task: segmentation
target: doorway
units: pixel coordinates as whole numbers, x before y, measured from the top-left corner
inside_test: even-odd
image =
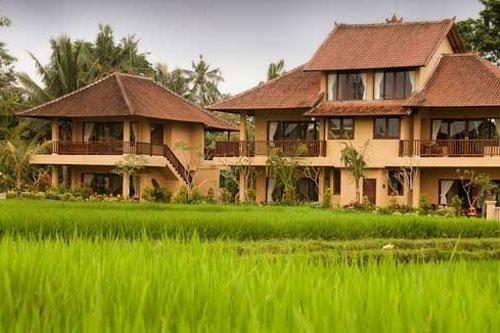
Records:
[[[376,205],[376,179],[364,179],[363,182],[363,197],[366,197],[370,203],[370,204],[375,205]]]

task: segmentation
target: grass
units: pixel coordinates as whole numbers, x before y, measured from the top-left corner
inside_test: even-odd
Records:
[[[5,237],[0,244],[0,332],[17,332],[84,331],[90,332],[140,331],[273,332],[344,332],[494,332],[499,326],[500,261],[468,262],[462,261],[401,264],[390,259],[353,264],[333,255],[322,260],[313,260],[307,251],[299,250],[293,253],[248,253],[244,255],[229,242],[201,242],[195,239],[184,242],[172,240],[153,241],[144,239],[131,242],[127,240],[94,240],[82,239],[38,241]]]
[[[500,236],[500,223],[481,219],[428,217],[415,215],[384,216],[367,213],[354,213],[315,209],[310,207],[287,207],[271,206],[267,207],[207,205],[192,206],[147,204],[101,203],[76,203],[22,200],[8,200],[0,203],[0,235],[20,236],[39,239],[56,238],[66,238],[77,236],[88,238],[127,239],[135,239],[146,236],[150,239],[161,239],[167,237],[180,237],[189,238],[194,235],[204,239],[256,240],[277,239],[347,240],[369,238],[395,238],[416,239],[439,238],[494,238]]]
[[[389,216],[321,210],[308,207],[196,206],[113,203],[78,203],[20,200],[8,200],[0,204],[0,332],[153,332],[344,332],[495,332],[500,326],[500,260],[500,223],[476,219],[411,216]],[[395,245],[393,250],[381,250],[388,243]]]

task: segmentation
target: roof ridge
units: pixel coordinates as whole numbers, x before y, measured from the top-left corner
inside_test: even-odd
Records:
[[[364,26],[374,27],[381,26],[379,27],[396,26],[407,25],[430,24],[438,24],[449,23],[449,22],[453,23],[454,21],[453,19],[447,18],[446,19],[438,20],[431,20],[415,21],[403,22],[391,23],[393,22],[388,23],[382,22],[384,23],[352,23],[354,24],[346,23],[336,23],[336,26],[349,27],[366,27]]]
[[[129,113],[133,115],[135,112],[126,93],[124,88],[123,83],[120,78],[120,75],[115,75],[115,78],[120,91],[123,99],[124,99],[125,103],[127,106],[129,110]]]
[[[31,112],[48,105],[52,104],[70,97],[78,93],[94,86],[116,75],[116,73],[112,73],[85,86],[66,94],[46,102],[34,107],[27,110],[20,111],[15,114],[20,115],[30,112]]]
[[[331,36],[337,31],[340,26],[340,25],[336,23],[335,22],[334,27],[329,33],[325,39],[324,37],[324,39],[319,46],[313,53],[311,57],[309,57],[309,59],[304,65],[304,70],[307,71],[308,71],[308,67],[311,60],[315,58],[318,53],[322,50],[330,39]]]
[[[140,75],[127,73],[119,72],[115,71],[117,72],[113,72],[114,75],[121,76],[125,76],[135,78],[142,79],[150,81],[154,81],[152,77]]]
[[[225,99],[214,103],[207,106],[206,108],[209,109],[215,109],[215,106],[219,104],[227,102],[252,92],[258,89],[269,85],[279,80],[284,78],[289,75],[303,68],[307,64],[302,64],[284,73],[273,79],[267,81],[261,84],[259,84],[253,87],[243,91],[235,95],[229,97]]]

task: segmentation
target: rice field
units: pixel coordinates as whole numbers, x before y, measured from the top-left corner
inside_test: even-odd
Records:
[[[0,204],[0,332],[355,332],[496,332],[500,327],[500,241],[498,225],[484,220],[450,219],[413,216],[382,216],[355,213],[331,212],[305,207],[197,206],[178,206],[96,203],[69,203],[38,201],[11,200]],[[392,244],[393,250],[381,250],[385,244]]]

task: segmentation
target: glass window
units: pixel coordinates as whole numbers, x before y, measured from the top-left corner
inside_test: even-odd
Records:
[[[84,142],[106,142],[123,141],[123,123],[119,122],[84,122]]]
[[[400,118],[390,117],[392,118],[375,118],[374,123],[374,139],[399,139],[400,133]]]
[[[453,119],[433,119],[431,123],[432,132],[430,137],[434,140],[456,140],[469,139],[473,140],[490,139],[496,139],[500,137],[500,119],[496,118],[485,118],[483,119],[459,120]]]
[[[365,89],[366,91],[366,73],[340,73],[336,74],[328,74],[328,88],[327,99],[331,101],[336,100],[362,100],[366,98]]]
[[[317,140],[319,134],[319,130],[317,122],[268,122],[268,141],[289,140]]]
[[[354,118],[329,118],[329,139],[354,139]]]
[[[340,195],[341,191],[341,174],[340,169],[334,169],[333,172],[333,194],[336,195]]]
[[[415,71],[401,70],[389,70],[384,72],[382,78],[376,75],[379,73],[376,74],[374,85],[375,83],[375,99],[405,99],[409,97],[414,90],[415,80]],[[384,82],[380,82],[381,79]]]
[[[400,196],[404,195],[404,178],[403,171],[401,170],[389,170],[388,173],[388,194],[391,195],[396,196]]]
[[[163,124],[157,124],[153,123],[151,124],[150,135],[150,140],[152,144],[163,144],[164,142],[164,128]]]

